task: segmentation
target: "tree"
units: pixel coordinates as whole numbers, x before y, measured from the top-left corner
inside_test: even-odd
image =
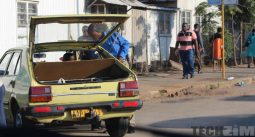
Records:
[[[199,4],[195,9],[195,15],[204,17],[202,19],[202,24],[201,28],[202,26],[203,33],[209,33],[212,31],[210,30],[215,30],[217,25],[219,24],[214,20],[215,18],[220,16],[220,12],[216,10],[212,11],[208,10],[212,7],[206,2],[203,2]]]
[[[235,23],[234,16],[238,13],[243,13],[241,9],[237,6],[226,6],[225,10],[225,14],[226,18],[224,19],[229,20],[231,20],[232,38],[233,48],[234,64],[235,66],[237,65],[236,50],[235,31],[234,25]]]
[[[209,40],[210,34],[211,36],[215,29],[216,31],[216,27],[220,25],[214,19],[221,16],[221,14],[220,9],[219,11],[216,6],[216,9],[217,10],[209,10],[213,8],[213,7],[207,4],[209,3],[205,2],[201,2],[195,9],[195,15],[201,16],[203,17],[202,21],[202,25],[203,35],[208,35],[209,32],[209,36],[204,38],[208,40],[204,42],[209,42],[204,45],[210,45]],[[232,34],[228,31],[230,30],[225,30],[225,36],[224,38],[225,42],[224,46],[225,52],[225,61],[228,62],[233,56],[233,39]],[[211,48],[207,48],[208,52]],[[232,11],[237,11],[235,10],[234,10]]]
[[[243,21],[244,22],[255,22],[255,1],[253,0],[239,0],[239,3],[238,8],[242,11],[241,13],[237,13],[235,17],[236,18],[240,21],[239,22]]]
[[[240,26],[241,22],[249,23],[253,24],[255,21],[255,1],[253,0],[239,0],[239,4],[235,6],[226,6],[225,11],[225,24],[228,24],[228,22],[231,22],[231,26],[233,38],[232,38],[234,42],[233,44],[234,48],[233,47],[234,54],[233,52],[234,57],[234,61],[235,65],[237,64],[236,59],[236,47],[235,43],[239,43],[237,41],[237,37],[234,36],[235,28],[234,26],[237,25],[235,26]],[[240,49],[239,47],[240,53],[240,61],[241,59],[241,49],[242,47],[240,43]],[[236,27],[238,28],[240,27]],[[229,28],[230,30],[230,27]]]

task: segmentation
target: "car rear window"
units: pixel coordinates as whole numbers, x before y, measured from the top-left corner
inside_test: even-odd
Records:
[[[72,41],[87,42],[95,42],[95,40],[89,36],[88,36],[87,32],[88,28],[92,23],[74,23],[68,24],[54,23],[51,23],[47,24],[41,24],[37,25],[36,29],[35,44],[45,43],[54,42],[68,42]],[[114,28],[116,27],[118,23],[116,22],[104,22],[102,23],[93,23],[93,25],[97,27],[95,27],[97,32],[108,33]]]

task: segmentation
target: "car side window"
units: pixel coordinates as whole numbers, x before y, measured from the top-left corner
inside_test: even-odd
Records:
[[[0,75],[4,75],[9,73],[5,71],[7,70],[6,69],[8,65],[9,61],[11,57],[12,53],[8,53],[6,54],[5,54],[3,59],[2,60],[0,64]]]
[[[21,64],[21,58],[20,56],[16,67],[15,74],[16,76],[18,74],[21,66],[20,62]]]
[[[17,52],[15,53],[14,53],[10,62],[8,69],[9,74],[7,75],[15,75],[15,71],[20,55],[20,54],[21,53]]]

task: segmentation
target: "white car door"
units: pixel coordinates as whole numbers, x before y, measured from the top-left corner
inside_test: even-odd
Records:
[[[0,67],[0,71],[1,69],[5,70],[5,74],[0,77],[0,82],[1,80],[4,84],[6,91],[5,89],[4,105],[6,116],[8,120],[11,118],[9,107],[10,103],[10,99],[13,91],[13,89],[15,86],[15,80],[16,76],[17,66],[20,65],[20,51],[10,51],[12,52],[7,53],[3,60],[0,65],[3,63],[3,67],[2,68]],[[9,61],[7,61],[7,59],[8,57],[9,59]],[[7,57],[6,60],[5,57],[6,57]],[[6,64],[8,65],[5,65]]]

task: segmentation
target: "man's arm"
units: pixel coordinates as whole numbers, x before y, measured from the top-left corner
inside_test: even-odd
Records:
[[[179,45],[179,41],[176,41],[175,47],[175,51],[178,49]]]
[[[200,45],[201,49],[202,52],[205,53],[204,45],[203,41],[203,37],[201,33],[199,32]]]
[[[118,59],[126,59],[126,57],[128,54],[129,49],[130,45],[128,41],[123,37],[119,34],[117,35],[119,35],[118,38],[120,49],[117,56]]]
[[[195,50],[197,53],[198,55],[199,53],[199,49],[198,45],[197,36],[195,32],[193,30],[192,35],[192,42],[195,46]]]
[[[179,46],[179,41],[178,40],[176,41],[175,50],[174,51],[176,56],[178,56],[179,52],[178,48]]]
[[[198,54],[199,53],[199,49],[197,40],[195,39],[194,38],[193,42],[195,46],[195,50]]]

